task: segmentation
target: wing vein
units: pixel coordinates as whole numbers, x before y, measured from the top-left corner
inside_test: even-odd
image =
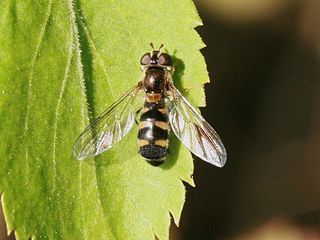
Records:
[[[218,135],[210,125],[205,120],[201,115],[182,95],[173,85],[170,90],[174,96],[173,102],[173,106],[169,114],[170,123],[172,127],[173,131],[176,135],[189,150],[194,154],[201,159],[219,167],[221,167],[225,164],[226,160],[226,152],[224,147]]]

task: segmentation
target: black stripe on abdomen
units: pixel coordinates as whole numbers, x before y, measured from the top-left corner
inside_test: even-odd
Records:
[[[142,140],[147,140],[151,145],[151,143],[155,143],[156,140],[164,140],[168,139],[168,131],[158,127],[155,125],[152,127],[147,127],[140,129],[138,134],[138,138]]]
[[[160,121],[165,122],[169,121],[167,119],[167,115],[162,113],[156,109],[150,109],[150,110],[146,112],[141,115],[140,121]]]

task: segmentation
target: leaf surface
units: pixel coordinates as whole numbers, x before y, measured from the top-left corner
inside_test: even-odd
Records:
[[[172,135],[170,139],[170,154],[163,166],[154,167],[145,162],[137,153],[137,126],[116,147],[96,158],[77,162],[72,155],[73,143],[86,125],[121,95],[137,83],[141,77],[139,62],[141,55],[150,50],[149,43],[153,42],[157,46],[164,42],[166,52],[174,56],[176,69],[174,82],[196,106],[204,106],[204,96],[202,85],[209,80],[204,60],[199,50],[204,46],[194,28],[202,23],[191,0],[138,1],[111,0],[71,1],[16,1],[2,0],[0,4],[0,126],[0,190],[2,194],[2,204],[9,232],[14,230],[18,239],[82,239],[135,240],[154,239],[154,234],[161,240],[169,238],[170,212],[178,225],[185,197],[184,181],[192,185],[193,162],[190,154]]]

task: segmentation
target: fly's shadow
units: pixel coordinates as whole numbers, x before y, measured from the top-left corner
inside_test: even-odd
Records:
[[[174,50],[173,54],[171,56],[174,64],[173,65],[175,69],[175,71],[172,77],[173,79],[174,84],[177,88],[183,92],[184,92],[183,88],[182,79],[183,74],[184,76],[185,64],[182,59],[178,58],[177,59],[176,53],[177,55],[177,50]]]

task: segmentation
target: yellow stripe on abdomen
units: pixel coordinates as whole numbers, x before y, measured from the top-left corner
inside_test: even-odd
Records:
[[[168,139],[166,140],[156,140],[154,144],[161,147],[167,148],[168,146]]]
[[[168,130],[169,128],[168,123],[166,122],[159,121],[155,121],[155,125],[160,128],[164,130]]]

